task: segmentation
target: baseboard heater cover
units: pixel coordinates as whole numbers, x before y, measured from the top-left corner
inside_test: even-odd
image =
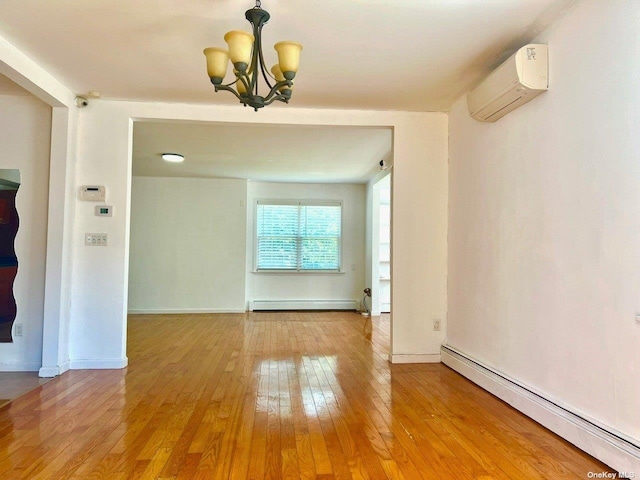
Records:
[[[131,315],[150,315],[181,314],[221,314],[244,313],[246,312],[245,308],[198,308],[176,309],[142,309],[132,308],[134,309],[129,309],[127,313]]]
[[[525,386],[459,351],[444,344],[441,348],[441,361],[446,365],[523,413],[584,451],[620,472],[632,472],[639,476],[640,468],[640,446],[632,439],[614,430],[587,418]]]
[[[250,311],[297,310],[357,310],[358,301],[350,300],[251,300],[250,307]]]

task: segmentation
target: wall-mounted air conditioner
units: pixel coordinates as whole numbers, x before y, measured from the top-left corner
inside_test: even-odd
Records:
[[[548,90],[548,46],[541,44],[528,44],[518,50],[469,93],[467,97],[468,108],[471,116],[477,120],[487,122],[494,122],[505,115],[542,93]]]

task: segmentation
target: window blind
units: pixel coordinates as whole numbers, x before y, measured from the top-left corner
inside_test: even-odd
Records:
[[[291,204],[285,204],[265,202],[258,202],[256,211],[257,229],[257,255],[256,264],[257,270],[285,270],[298,271],[331,270],[336,271],[340,270],[341,204],[337,202],[322,204],[306,204],[302,202]]]

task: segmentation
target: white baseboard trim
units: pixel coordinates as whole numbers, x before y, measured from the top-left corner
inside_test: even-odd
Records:
[[[124,369],[128,364],[128,357],[113,359],[79,359],[70,361],[70,370],[87,369]]]
[[[243,308],[226,308],[220,309],[202,308],[193,308],[191,309],[129,309],[128,314],[136,315],[137,314],[212,314],[219,313],[223,314],[230,313],[244,313],[247,311]]]
[[[33,362],[24,362],[22,363],[0,363],[0,372],[28,372],[39,371],[41,364]]]
[[[50,378],[55,377],[64,373],[70,369],[69,361],[64,361],[61,365],[57,366],[42,366],[39,370],[39,377],[44,378]]]
[[[50,378],[55,377],[59,375],[59,368],[57,367],[41,367],[38,372],[38,376],[42,378]]]
[[[393,364],[400,364],[423,363],[441,363],[441,354],[389,354],[389,362]]]
[[[59,375],[61,375],[66,372],[70,370],[70,361],[68,360],[64,362],[59,366]]]
[[[633,473],[640,476],[640,447],[636,441],[627,437],[611,428],[600,424],[571,409],[567,406],[546,397],[457,350],[444,344],[441,349],[442,362],[446,365],[576,446],[619,472]]]
[[[252,300],[250,303],[250,311],[261,310],[357,310],[358,302],[353,300]]]

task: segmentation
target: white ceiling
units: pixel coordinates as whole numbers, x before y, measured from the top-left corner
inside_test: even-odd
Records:
[[[379,162],[383,158],[387,164],[391,165],[392,130],[383,128],[334,127],[271,125],[239,125],[196,123],[136,122],[134,128],[133,176],[146,176],[242,178],[259,181],[275,181],[313,183],[363,183],[380,171]],[[185,156],[185,161],[179,165],[161,160],[161,153],[179,153]]]
[[[514,50],[528,42],[579,0],[327,0],[320,2],[305,0],[264,0],[262,5],[272,16],[263,31],[266,62],[275,64],[275,53],[270,46],[278,40],[297,40],[305,45],[291,105],[296,107],[420,111],[444,111]],[[99,91],[104,99],[118,99],[215,104],[234,104],[236,99],[226,92],[214,93],[206,74],[203,47],[223,45],[223,34],[230,29],[249,29],[243,12],[255,4],[251,0],[2,0],[0,11],[0,34],[78,94]],[[385,129],[200,124],[136,123],[134,130],[134,175],[245,178],[266,181],[312,182],[365,182],[378,172],[380,158],[392,163],[392,131]],[[28,93],[0,74],[0,94],[21,95]],[[185,154],[185,162],[178,165],[162,162],[158,154],[169,151]],[[267,108],[287,108],[281,104]]]
[[[298,107],[375,109],[379,110],[444,111],[512,50],[526,43],[577,0],[263,0],[263,7],[271,13],[271,20],[263,31],[267,63],[275,63],[275,54],[270,46],[278,40],[296,40],[305,44],[292,104]],[[103,98],[196,103],[235,103],[236,99],[226,92],[215,94],[205,72],[204,47],[223,44],[223,34],[230,29],[249,29],[243,12],[255,4],[250,0],[2,0],[0,11],[0,34],[78,94],[94,90],[102,93]]]

